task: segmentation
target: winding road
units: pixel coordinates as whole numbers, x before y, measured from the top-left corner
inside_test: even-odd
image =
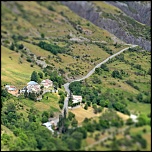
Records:
[[[68,111],[68,101],[70,92],[69,87],[70,83],[77,81],[80,81],[85,79],[89,77],[94,73],[96,68],[98,68],[103,64],[105,63],[110,59],[120,54],[126,50],[129,50],[127,49],[132,48],[137,46],[139,45],[126,44],[130,46],[126,48],[125,48],[114,54],[110,56],[103,61],[98,64],[85,76],[79,79],[71,81],[72,82],[68,82],[64,84],[65,91],[67,92],[67,96],[64,101],[64,107],[63,105],[62,115],[64,115],[64,110],[65,108],[67,113]],[[59,118],[55,118],[57,119],[54,119],[54,121],[56,124],[59,120]]]

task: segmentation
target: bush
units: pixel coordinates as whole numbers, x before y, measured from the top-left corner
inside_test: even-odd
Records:
[[[71,112],[68,113],[68,119],[71,121],[74,117],[75,119],[75,114],[74,114]]]
[[[84,109],[87,110],[88,108],[88,104],[85,104]]]
[[[109,69],[106,64],[102,64],[101,67],[104,71],[108,71],[109,73]]]
[[[89,22],[85,25],[90,26],[90,23]]]
[[[19,49],[23,49],[24,47],[23,43],[22,45],[21,43],[18,47]]]
[[[126,125],[130,125],[134,124],[133,120],[131,118],[127,119],[126,124]]]
[[[29,65],[32,67],[34,67],[34,65],[32,64]]]
[[[56,11],[55,10],[52,6],[48,6],[48,9],[52,11]]]
[[[100,113],[101,111],[102,113],[103,108],[102,107],[98,107],[97,111]]]
[[[31,62],[32,62],[31,58],[29,57],[27,57],[26,61]]]
[[[89,101],[87,101],[87,105],[90,107],[91,106],[91,102]]]
[[[42,114],[42,118],[44,116],[48,118],[49,118],[49,113],[46,111],[45,110]]]
[[[64,105],[61,103],[59,105],[60,109],[62,109]]]
[[[52,111],[50,111],[50,117],[53,118],[54,116],[54,112]]]
[[[125,82],[134,88],[138,90],[140,90],[138,86],[135,86],[131,80],[128,80]]]
[[[44,33],[41,33],[41,38],[44,38],[45,37]]]
[[[9,49],[14,51],[15,50],[15,46],[13,42],[10,47],[9,48]]]
[[[123,79],[122,78],[122,77],[119,71],[115,70],[112,72],[112,77],[117,78]]]
[[[43,116],[42,119],[42,123],[46,123],[48,120],[49,119],[45,116]]]
[[[142,102],[143,100],[143,95],[140,93],[139,93],[136,98],[139,102]]]
[[[46,50],[49,51],[55,55],[57,55],[59,53],[65,53],[65,51],[66,49],[62,47],[60,47],[57,45],[51,44],[41,41],[38,43],[39,48],[40,46],[41,48]]]
[[[140,70],[142,69],[141,66],[142,65],[137,64],[133,66],[135,67],[133,68],[136,68]]]

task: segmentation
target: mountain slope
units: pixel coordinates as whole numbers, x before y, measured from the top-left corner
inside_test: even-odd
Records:
[[[1,27],[2,31],[1,33],[2,37],[1,41],[3,46],[9,49],[13,43],[15,48],[14,49],[19,55],[23,55],[25,60],[31,60],[34,67],[41,62],[40,66],[43,70],[48,65],[52,69],[56,70],[66,78],[64,79],[72,79],[76,77],[80,77],[88,72],[93,66],[112,54],[126,47],[124,42],[105,30],[101,29],[90,22],[80,17],[74,13],[67,7],[59,3],[54,1],[50,2],[29,2],[14,1],[10,2],[2,2],[2,22]],[[57,52],[48,51],[48,47],[55,49],[61,53],[54,54]],[[2,67],[2,82],[4,73],[3,71],[5,67]],[[24,70],[24,62],[18,66],[22,66]],[[42,47],[42,41],[46,45]],[[43,57],[43,59],[38,59],[39,56]],[[23,44],[23,48],[18,48]]]
[[[62,1],[62,5],[63,4],[67,6],[76,13],[82,17],[83,17],[89,20],[96,25],[112,33],[120,39],[126,42],[127,43],[136,44],[142,47],[147,50],[151,51],[151,37],[150,33],[151,29],[150,26],[142,24],[126,14],[125,11],[123,13],[123,9],[121,10],[115,6],[103,1],[88,1],[90,2],[84,1]],[[146,11],[141,12],[144,14],[142,18],[144,18],[144,16],[148,16],[149,19],[149,13],[150,11],[148,7],[148,15]],[[126,3],[130,6],[130,2]],[[134,7],[134,5],[131,6]],[[111,3],[114,4],[116,3]]]
[[[2,67],[1,70],[2,73],[1,74],[2,85],[7,83],[10,84],[14,84],[18,85],[22,84],[26,85],[27,83],[30,79],[31,73],[35,70],[39,72],[41,71],[41,68],[37,66],[33,67],[31,67],[29,62],[28,62],[23,58],[21,58],[19,53],[13,51],[3,46],[1,46],[1,53],[2,57],[1,62]],[[19,62],[21,61],[22,63]]]
[[[125,13],[131,17],[132,17],[136,20],[140,22],[149,26],[150,26],[151,18],[151,1],[125,1],[117,2],[119,1],[107,1],[107,3],[109,3],[119,8],[125,12]]]
[[[68,111],[64,111],[64,116],[62,119],[61,114],[66,106],[72,106],[72,100],[68,100],[66,89],[63,84],[76,79],[82,78],[99,63],[121,50],[130,46],[106,30],[97,26],[76,14],[67,7],[59,2],[53,1],[7,1],[2,3],[1,42],[2,57],[1,61],[2,65],[1,83],[2,81],[1,92],[1,145],[1,150],[14,151],[39,151],[43,150],[62,151],[74,151],[85,150],[88,146],[93,145],[92,149],[87,150],[111,150],[115,149],[122,150],[150,150],[150,140],[151,131],[150,120],[151,116],[150,107],[150,89],[151,81],[150,52],[144,50],[138,46],[127,50],[116,57],[111,59],[101,67],[96,68],[94,73],[82,82],[76,82],[71,88],[73,94],[78,95],[82,95],[82,106],[75,107]],[[53,81],[54,89],[46,94],[47,89],[42,92],[42,99],[38,101],[34,100],[37,95],[30,93],[21,94],[17,97],[10,94],[4,88],[5,84],[15,85],[18,89],[22,89],[30,81],[30,77],[33,71],[39,72],[38,84],[44,79],[50,79]],[[126,17],[125,24],[127,27],[129,18],[119,9],[113,6],[103,2],[82,2],[83,5],[88,4],[92,7],[97,7],[98,11],[104,6],[102,15],[97,13],[93,14],[91,8],[89,15],[97,23],[99,14],[109,18],[119,17],[120,13]],[[133,20],[137,25],[130,33],[144,38],[146,33],[137,33],[133,30],[139,30],[143,29],[147,32],[146,26]],[[139,114],[140,118],[138,124],[126,120],[130,113]],[[54,130],[54,134],[42,124],[48,121],[55,124],[58,119],[57,131],[52,124]],[[93,144],[105,138],[108,139],[97,146]],[[127,128],[131,129],[120,133],[118,132]],[[109,139],[110,136],[114,136],[113,140]],[[79,126],[79,119],[81,119],[81,126]],[[136,138],[131,136],[137,134]],[[142,136],[138,136],[139,131]],[[57,93],[54,88],[58,89]],[[143,148],[142,141],[145,147]],[[127,118],[122,120],[126,116]]]

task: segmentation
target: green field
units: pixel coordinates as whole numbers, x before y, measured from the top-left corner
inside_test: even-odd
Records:
[[[124,60],[129,62],[130,63],[136,63],[133,65],[137,65],[137,64],[141,65],[142,71],[142,73],[144,73],[143,71],[146,71],[146,75],[140,76],[142,75],[136,75],[135,72],[139,72],[140,70],[126,63],[119,60],[116,60],[112,62],[107,64],[108,69],[109,67],[109,72],[104,71],[103,70],[101,75],[95,75],[102,81],[102,85],[94,84],[94,86],[100,89],[104,92],[108,89],[110,90],[111,94],[115,94],[117,92],[123,92],[125,99],[124,101],[127,103],[128,107],[129,110],[133,112],[142,113],[146,114],[150,113],[150,104],[146,104],[137,102],[131,102],[126,99],[131,95],[132,96],[138,95],[137,94],[145,92],[149,92],[150,94],[151,79],[149,74],[147,74],[149,69],[150,69],[150,62],[149,64],[150,58],[150,52],[138,52],[138,53],[126,51],[126,52],[123,53],[124,57]],[[122,78],[123,79],[113,78],[111,75],[114,70],[118,70],[119,71],[123,70],[126,73],[128,73],[128,75],[123,75]],[[138,90],[133,87],[125,82],[126,80],[130,80],[132,81],[134,85],[138,86],[140,90]],[[92,76],[86,81],[88,81],[94,77]],[[135,57],[136,58],[136,62],[134,62],[134,59]],[[129,56],[135,56],[132,58]],[[106,78],[104,77],[105,75],[106,77]]]
[[[47,75],[41,79],[52,77],[54,70],[57,74],[53,81],[54,85],[59,83],[62,78],[65,82],[84,76],[99,63],[111,55],[123,49],[128,47],[125,43],[118,39],[116,44],[116,37],[105,30],[100,28],[89,21],[77,15],[67,7],[59,2],[53,1],[33,1],[29,2],[14,1],[10,2],[2,2],[1,45],[1,77],[2,87],[6,84],[10,84],[15,86],[19,89],[23,88],[30,80],[31,75],[33,71],[40,72]],[[1,90],[3,94],[1,97],[2,101],[2,125],[1,134],[5,136],[0,140],[2,144],[1,151],[20,150],[51,150],[61,149],[64,148],[70,150],[75,146],[80,147],[76,150],[103,150],[107,151],[111,150],[110,144],[112,144],[112,140],[105,140],[104,145],[100,143],[95,144],[97,141],[116,133],[119,130],[129,127],[125,124],[121,128],[112,126],[108,129],[103,129],[102,122],[100,128],[91,132],[87,131],[87,137],[82,140],[82,145],[78,146],[82,135],[78,130],[74,136],[71,129],[70,131],[65,127],[69,126],[72,127],[73,120],[68,120],[64,119],[65,123],[62,127],[64,133],[60,134],[58,139],[58,133],[52,134],[41,124],[47,121],[53,111],[54,117],[58,117],[61,112],[59,105],[60,95],[57,93],[45,93],[41,101],[34,101],[24,97],[24,95],[17,97],[7,95],[5,91]],[[137,51],[126,51],[120,55],[106,63],[108,71],[101,69],[82,82],[81,86],[77,91],[81,91],[84,102],[83,106],[92,102],[90,107],[86,110],[82,107],[73,109],[69,111],[75,114],[75,117],[78,122],[78,126],[83,124],[83,120],[87,118],[91,119],[91,122],[95,121],[98,123],[105,109],[115,108],[116,113],[120,116],[125,123],[129,116],[126,111],[120,112],[124,107],[132,114],[143,115],[149,123],[151,112],[149,98],[151,95],[151,52],[147,52],[138,47]],[[149,38],[149,29],[145,25],[130,19],[126,16],[122,16],[122,11],[115,7],[104,2],[92,2],[97,8],[98,13],[102,9],[102,17],[112,18],[117,17],[127,24],[129,32],[135,36],[140,36]],[[139,127],[131,126],[129,132],[130,135],[140,134],[147,142],[147,148],[139,150],[150,150],[151,134],[151,126],[147,124]],[[44,69],[35,64],[35,60],[40,58],[48,64],[48,68]],[[95,114],[92,104],[97,103],[98,109],[104,102],[103,111]],[[124,134],[123,133],[116,134],[116,140],[130,138]],[[121,73],[122,79],[112,77],[114,69]],[[71,37],[79,40],[83,38],[84,42],[71,41]],[[60,49],[60,52],[52,54],[55,49]],[[43,117],[44,112],[48,112],[48,117]],[[10,49],[13,43],[15,47],[14,51]],[[57,89],[64,93],[64,87]],[[138,144],[130,148],[137,149]],[[42,41],[49,44],[40,45]],[[90,148],[85,147],[96,144]],[[99,134],[98,139],[95,139],[97,134]],[[121,150],[126,149],[122,145]],[[132,85],[127,83],[128,79]],[[32,53],[28,55],[28,50]],[[135,32],[133,31],[132,26],[134,27]],[[114,105],[117,101],[118,105]],[[119,110],[116,111],[117,106]],[[36,59],[34,60],[34,54]],[[144,103],[146,101],[149,103]]]
[[[2,21],[2,45],[8,48],[13,41],[14,43],[14,37],[19,35],[24,38],[16,40],[18,44],[22,44],[38,57],[39,56],[45,57],[46,63],[52,66],[55,70],[61,69],[65,72],[64,77],[77,78],[87,74],[95,65],[102,61],[110,55],[104,50],[93,43],[93,41],[105,42],[107,48],[111,49],[114,53],[126,47],[124,44],[117,48],[114,46],[114,42],[111,38],[111,34],[104,30],[98,27],[84,19],[78,16],[65,6],[58,3],[54,1],[54,2],[18,2],[11,3],[12,7],[16,6],[21,15],[19,17],[13,10],[9,9],[3,2],[2,12],[3,16]],[[70,51],[66,53],[62,54],[54,55],[48,51],[45,50],[31,43],[39,43],[40,41],[44,41],[48,43],[55,43],[60,46],[64,46],[68,45]],[[71,34],[77,38],[86,38],[92,42],[83,42],[85,43],[71,42],[69,36]],[[2,70],[3,79],[4,83],[8,82],[11,83],[12,79],[9,80],[6,75],[10,73],[10,69]],[[15,70],[14,72],[14,83],[16,83],[18,79],[20,82],[19,77],[15,76]],[[23,51],[19,51],[18,56],[19,58],[19,54],[23,54],[25,60],[27,56]],[[76,25],[81,25],[82,32],[76,29]],[[91,31],[90,35],[84,33],[85,29]],[[53,6],[54,11],[48,9]],[[25,74],[27,78],[26,70],[21,77]],[[40,38],[42,34],[44,34],[44,38]],[[24,70],[25,62],[22,66]],[[39,69],[36,65],[34,69]],[[7,34],[11,34],[8,38]],[[79,55],[79,59],[75,57]],[[3,60],[3,67],[5,64]],[[14,61],[17,63],[17,59]],[[33,68],[30,67],[29,70]],[[41,20],[41,22],[38,21]],[[50,56],[50,58],[47,57]]]
[[[7,48],[3,46],[1,46],[2,59],[1,62],[2,66],[1,67],[1,76],[2,84],[6,84],[19,85],[25,85],[30,81],[30,77],[32,73],[34,70],[38,72],[42,71],[41,70],[40,67],[36,66],[36,64],[34,68],[30,66],[30,63],[25,60],[24,59],[22,64],[17,63],[19,62],[19,60],[20,54],[14,51],[12,51]]]

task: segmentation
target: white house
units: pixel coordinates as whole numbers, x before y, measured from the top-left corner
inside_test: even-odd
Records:
[[[10,87],[10,85],[5,85],[5,88],[8,90]]]
[[[73,103],[77,103],[80,102],[81,104],[82,100],[82,96],[73,95],[73,101],[72,99]]]
[[[53,131],[51,122],[47,122],[42,124],[47,127],[52,133],[54,133],[54,129]]]
[[[8,91],[13,91],[17,90],[15,86],[10,86],[8,89]]]
[[[138,122],[137,117],[136,115],[131,114],[130,117],[133,121],[134,122]]]
[[[44,88],[48,88],[53,86],[53,82],[51,80],[47,79],[45,81],[44,79],[41,83],[41,85],[45,86],[44,87]]]

